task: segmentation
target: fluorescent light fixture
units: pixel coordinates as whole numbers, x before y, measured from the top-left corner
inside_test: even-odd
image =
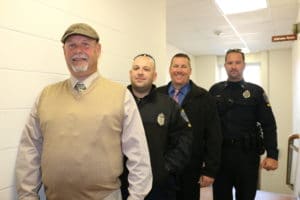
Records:
[[[230,14],[234,14],[239,13],[252,11],[262,9],[267,8],[267,4],[266,0],[214,0],[225,15]]]
[[[243,48],[242,47],[242,52],[245,53],[245,54],[250,52],[249,48],[247,47]]]

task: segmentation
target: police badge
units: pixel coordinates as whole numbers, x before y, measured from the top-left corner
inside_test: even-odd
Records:
[[[251,94],[249,90],[245,90],[243,93],[243,97],[245,98],[249,98],[251,95]]]
[[[161,126],[163,126],[165,123],[165,115],[163,113],[159,113],[161,114],[158,114],[157,119],[157,123]]]
[[[182,118],[188,123],[188,127],[192,127],[190,122],[184,110],[185,109],[181,109],[180,113]]]

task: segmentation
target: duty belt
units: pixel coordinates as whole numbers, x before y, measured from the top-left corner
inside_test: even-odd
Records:
[[[223,141],[223,146],[243,146],[244,144],[244,139],[242,138],[224,138]]]

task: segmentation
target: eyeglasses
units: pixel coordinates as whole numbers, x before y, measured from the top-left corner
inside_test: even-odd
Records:
[[[135,56],[133,60],[134,60],[139,57],[146,57],[150,58],[153,62],[155,65],[155,59],[149,54],[143,53],[141,54],[140,54],[136,56]]]

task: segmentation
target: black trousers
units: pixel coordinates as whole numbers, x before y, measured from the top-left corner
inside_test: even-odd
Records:
[[[156,186],[154,185],[149,193],[145,198],[144,200],[176,200],[176,181],[175,176],[171,175],[167,178],[167,179],[165,183]],[[127,200],[129,193],[127,187],[129,186],[123,184],[121,187],[122,198],[123,200]]]
[[[176,180],[174,175],[170,175],[164,184],[159,186],[154,186],[150,192],[145,198],[145,200],[176,200]]]
[[[176,200],[199,200],[200,196],[200,187],[199,180],[201,172],[200,173],[201,166],[195,165],[193,166],[187,166],[183,172],[178,176],[178,189],[177,196]]]
[[[229,145],[223,147],[222,152],[222,158],[221,167],[213,185],[213,190],[214,200],[233,200],[233,195],[232,193],[234,187],[236,200],[254,200],[256,193],[258,181],[258,173],[260,160],[260,156],[258,154],[255,149],[250,149],[245,150],[243,145]]]

